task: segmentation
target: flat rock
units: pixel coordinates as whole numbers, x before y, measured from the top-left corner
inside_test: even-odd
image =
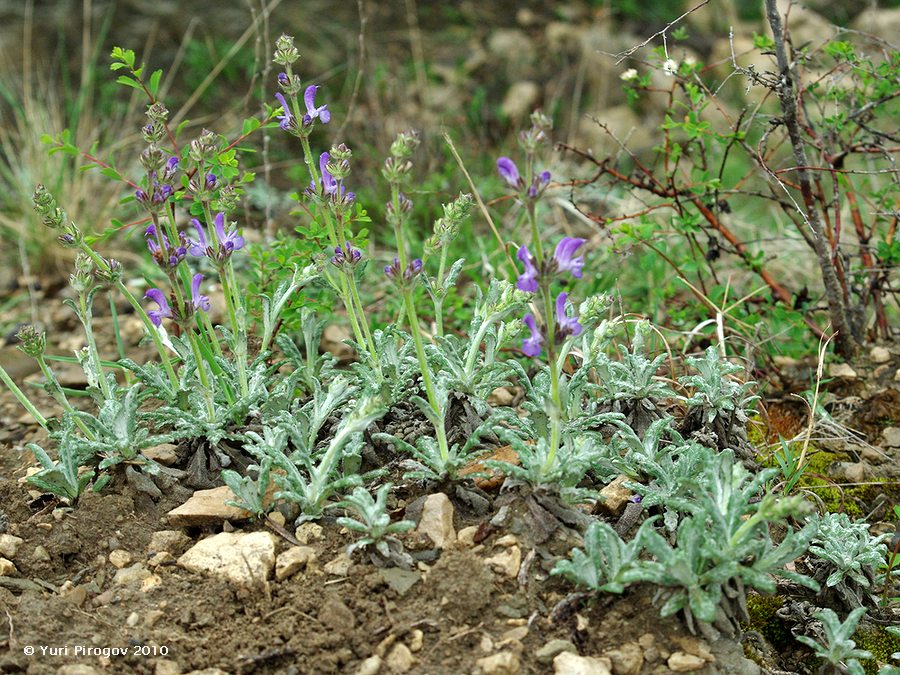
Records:
[[[18,570],[13,562],[4,557],[0,557],[0,576],[10,577],[18,575]]]
[[[888,363],[891,359],[891,354],[889,350],[882,346],[876,346],[871,349],[869,356],[872,362],[878,364]]]
[[[630,642],[624,644],[617,648],[605,651],[603,655],[611,660],[612,664],[612,671],[614,675],[638,675],[644,663],[644,658],[643,649],[636,643]]]
[[[269,577],[275,565],[275,539],[269,532],[237,533],[223,532],[199,542],[180,557],[177,562],[179,566],[194,572],[201,573],[220,578],[243,586],[260,584]]]
[[[378,571],[379,576],[396,592],[401,596],[405,595],[421,578],[422,574],[417,571],[404,570],[399,568],[385,568]]]
[[[484,675],[515,675],[521,671],[521,663],[518,655],[510,651],[503,651],[496,654],[476,660],[476,665]]]
[[[344,551],[323,566],[324,571],[330,575],[339,576],[346,576],[349,572],[353,564],[351,559]]]
[[[682,651],[676,651],[670,655],[667,661],[667,665],[669,669],[675,672],[689,672],[701,669],[706,665],[706,660],[699,656]]]
[[[456,534],[453,523],[454,513],[454,508],[448,496],[443,493],[436,493],[430,495],[425,499],[421,516],[417,528],[418,533],[426,535],[437,548],[443,548],[456,540]]]
[[[836,379],[853,380],[858,378],[858,374],[849,364],[843,363],[834,363],[829,366],[829,376]]]
[[[316,548],[307,546],[294,546],[285,551],[277,557],[275,567],[275,573],[276,579],[280,581],[294,575],[299,571],[315,561],[317,556]]]
[[[143,452],[144,456],[164,466],[172,466],[178,461],[177,450],[178,446],[169,443],[165,443],[154,447],[145,449]]]
[[[416,663],[416,658],[405,644],[401,643],[396,643],[385,659],[385,664],[392,673],[405,673],[412,669]]]
[[[611,675],[611,661],[607,658],[588,657],[569,652],[562,652],[553,659],[554,671],[555,675]]]
[[[181,527],[199,526],[217,524],[226,520],[234,522],[249,519],[252,515],[249,511],[225,504],[225,500],[236,500],[235,496],[228,486],[223,486],[207,490],[197,490],[191,498],[183,504],[169,512],[167,516],[169,523],[174,526]]]
[[[882,432],[882,443],[885,448],[895,448],[900,447],[900,427],[885,427]]]
[[[114,585],[135,585],[142,584],[144,580],[151,576],[151,573],[142,563],[138,562],[128,567],[124,567],[116,571],[113,581]]]
[[[183,532],[179,530],[163,530],[152,533],[150,541],[147,547],[147,553],[154,554],[162,552],[167,552],[173,554],[181,554],[191,543],[191,539]]]
[[[295,537],[301,544],[305,545],[322,538],[323,534],[323,527],[317,523],[309,522],[305,522],[296,528]]]
[[[24,541],[23,539],[9,534],[0,534],[0,556],[10,559],[16,558],[15,557],[19,547]]]
[[[541,663],[551,663],[557,655],[563,652],[569,652],[577,654],[577,649],[573,643],[567,640],[561,639],[555,639],[548,642],[534,653],[536,660]]]

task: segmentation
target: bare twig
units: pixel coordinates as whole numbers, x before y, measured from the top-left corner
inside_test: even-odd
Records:
[[[627,58],[651,42],[651,41],[660,36],[664,37],[668,30],[688,16],[708,4],[711,0],[703,0],[701,3],[690,9],[669,23],[662,29],[655,33],[639,44],[623,52],[615,54],[617,58],[616,64],[620,63]]]

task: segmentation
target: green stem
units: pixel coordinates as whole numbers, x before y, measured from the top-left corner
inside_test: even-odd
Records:
[[[10,390],[20,403],[26,410],[44,429],[49,431],[47,421],[11,378],[5,369],[0,364],[0,379]]]
[[[209,422],[212,422],[215,418],[215,407],[209,383],[208,375],[206,371],[206,364],[200,351],[199,346],[196,341],[196,336],[190,326],[185,331],[192,349],[197,368],[198,375],[203,389],[203,393],[206,401]]]
[[[441,248],[440,260],[434,299],[435,314],[436,336],[444,336],[443,313],[443,308],[444,296],[442,295],[447,256],[447,244],[445,241]]]
[[[92,309],[89,305],[87,299],[87,292],[81,292],[79,296],[80,318],[84,328],[88,344],[89,356],[98,378],[100,387],[105,399],[112,399],[113,395],[110,389],[103,370],[92,327]]]
[[[71,415],[75,423],[88,440],[96,440],[96,436],[90,431],[81,419],[76,416],[74,410],[52,371],[46,362],[42,354],[35,357],[43,375],[48,383],[51,396],[62,406],[65,411]]]
[[[120,360],[126,358],[126,355],[121,335],[117,310],[115,305],[115,301],[112,294],[108,294],[108,298],[113,327],[115,341]],[[124,375],[126,385],[132,384],[132,376],[131,371],[125,370]]]

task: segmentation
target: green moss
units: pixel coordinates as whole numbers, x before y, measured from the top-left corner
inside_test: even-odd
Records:
[[[900,652],[900,637],[893,636],[881,626],[877,626],[873,629],[859,630],[852,636],[857,648],[870,651],[874,658],[863,662],[866,674],[874,674],[878,672],[877,662],[894,664],[890,657],[893,653]]]
[[[787,625],[776,613],[784,604],[784,599],[779,596],[764,596],[751,592],[747,597],[747,608],[750,619],[748,623],[741,626],[744,631],[755,631],[762,635],[766,640],[776,651],[781,652],[793,643],[793,637]]]

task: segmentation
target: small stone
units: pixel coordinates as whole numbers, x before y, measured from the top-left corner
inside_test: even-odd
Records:
[[[323,528],[322,526],[312,522],[305,522],[295,529],[295,537],[302,545],[306,545],[313,541],[316,541],[322,538],[323,534]]]
[[[496,546],[507,548],[518,544],[518,540],[516,536],[511,534],[507,534],[499,538],[495,543]]]
[[[834,363],[829,366],[829,376],[837,379],[854,380],[858,378],[858,374],[849,364],[843,363]]]
[[[60,594],[64,600],[77,607],[83,606],[87,599],[87,588],[83,585],[77,585]]]
[[[220,578],[242,586],[262,584],[270,575],[275,565],[275,539],[269,532],[236,533],[227,533],[223,532],[199,542],[180,557],[177,562],[179,566],[194,572],[201,573]]]
[[[173,554],[167,551],[163,551],[158,553],[157,553],[148,560],[147,563],[151,568],[168,565],[172,565],[176,564],[176,560]]]
[[[347,576],[353,564],[349,556],[344,551],[323,566],[324,571],[330,575],[339,576]]]
[[[865,446],[860,449],[860,456],[862,460],[869,464],[878,464],[882,463],[888,459],[883,452],[873,447]]]
[[[561,639],[555,639],[548,642],[535,652],[535,657],[538,662],[546,664],[552,662],[557,655],[563,652],[577,653],[577,649],[573,643],[567,640]]]
[[[501,642],[512,641],[516,641],[521,642],[526,638],[529,632],[529,629],[527,625],[520,625],[522,626],[517,626],[506,631],[501,637]]]
[[[457,533],[457,545],[464,548],[471,548],[475,546],[475,542],[474,540],[480,527],[477,526],[469,526],[464,528]]]
[[[501,553],[486,559],[484,562],[489,565],[496,571],[510,578],[515,578],[518,574],[521,565],[522,555],[520,547],[513,546]]]
[[[155,610],[150,610],[145,614],[143,623],[145,627],[152,628],[165,616],[165,612],[161,610],[157,609]]]
[[[405,673],[412,669],[416,663],[416,658],[405,644],[401,643],[396,643],[386,658],[385,663],[390,670],[395,673]]]
[[[699,656],[693,654],[689,654],[683,651],[676,651],[669,656],[667,663],[670,670],[677,672],[689,672],[701,669],[706,665],[706,660]]]
[[[886,448],[896,448],[900,447],[900,427],[885,427],[882,432],[882,445]]]
[[[33,551],[31,558],[32,561],[38,563],[49,563],[51,560],[51,558],[45,547],[41,545],[37,545]]]
[[[399,595],[404,596],[422,577],[421,572],[410,570],[405,570],[398,568],[385,568],[378,571],[379,576],[387,583],[389,587]]]
[[[417,527],[417,532],[426,535],[432,542],[436,548],[443,548],[456,540],[456,534],[453,524],[454,508],[447,495],[443,493],[436,493],[430,495],[425,499],[420,520]]]
[[[382,658],[376,654],[366,659],[362,662],[357,670],[355,675],[377,675],[381,669],[382,663]]]
[[[674,642],[680,646],[684,652],[701,658],[708,662],[713,662],[716,660],[707,643],[700,639],[691,636],[675,637]]]
[[[315,562],[317,555],[315,548],[307,546],[294,546],[284,552],[277,557],[275,567],[275,577],[279,582],[293,575],[310,564]]]
[[[284,527],[286,523],[286,519],[283,513],[279,511],[274,511],[267,516],[271,522],[279,526]]]
[[[169,443],[165,443],[154,447],[145,449],[143,452],[144,456],[164,466],[172,466],[178,461],[177,450],[177,446]]]
[[[252,515],[249,511],[225,504],[226,499],[232,501],[237,498],[227,485],[208,490],[197,490],[190,499],[167,514],[168,522],[172,525],[178,527],[188,527],[220,524],[224,521],[239,521],[249,519]]]
[[[859,461],[854,463],[846,463],[843,468],[846,480],[853,483],[859,483],[864,481],[865,475],[865,465]]]
[[[14,559],[19,547],[24,541],[23,539],[9,534],[0,534],[0,556],[10,559]]]
[[[181,675],[182,669],[176,661],[165,659],[160,659],[156,661],[154,675]]]
[[[634,496],[634,492],[624,486],[625,482],[630,480],[626,475],[619,475],[610,483],[600,490],[601,500],[598,504],[600,511],[608,515],[619,516],[630,499]]]
[[[411,651],[415,653],[421,650],[424,645],[424,632],[419,629],[414,629],[410,632],[407,644]]]
[[[70,664],[62,666],[56,671],[56,675],[99,675],[99,671],[90,666],[82,664]]]
[[[152,533],[149,544],[146,552],[155,554],[161,552],[168,552],[177,555],[183,552],[191,544],[191,539],[183,532],[179,530],[163,530]]]
[[[129,552],[121,549],[118,549],[111,552],[108,557],[110,563],[119,570],[125,567],[132,562],[132,557]]]
[[[603,655],[609,658],[612,663],[612,670],[614,675],[639,675],[644,661],[643,651],[639,644],[631,642],[622,645],[618,648],[606,651]]]
[[[478,659],[476,665],[484,675],[516,675],[521,669],[521,664],[518,655],[510,651],[503,651],[496,654]]]
[[[341,362],[348,362],[353,359],[355,352],[351,347],[347,345],[344,341],[353,338],[350,329],[348,327],[336,324],[330,324],[324,330],[320,342],[320,348],[332,354]]]
[[[140,622],[140,614],[136,612],[132,612],[126,619],[126,625],[130,627],[136,627]]]
[[[4,557],[0,557],[0,576],[7,576],[9,577],[18,575],[18,570],[13,562]]]
[[[141,563],[139,562],[129,566],[118,570],[113,579],[113,584],[118,586],[129,585],[138,585],[151,575],[150,571]]]
[[[494,407],[507,407],[512,406],[517,396],[517,392],[514,388],[506,387],[499,387],[490,393],[487,400],[488,404]]]
[[[588,657],[569,652],[562,652],[553,659],[554,671],[555,675],[611,675],[611,661],[607,658]]]
[[[162,579],[158,575],[152,574],[145,578],[141,583],[140,590],[144,593],[148,593],[158,587],[162,585]]]
[[[638,639],[638,644],[644,649],[652,648],[655,644],[656,638],[652,633],[646,633],[641,635]]]
[[[891,353],[887,348],[880,346],[874,346],[870,352],[870,359],[873,363],[880,364],[891,362]]]

